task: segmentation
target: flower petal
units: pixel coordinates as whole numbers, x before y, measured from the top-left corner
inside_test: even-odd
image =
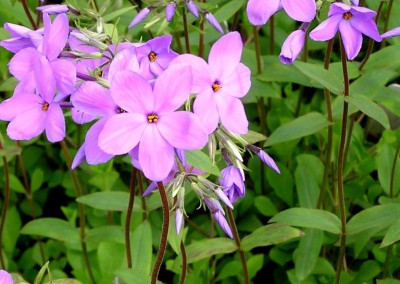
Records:
[[[118,53],[114,58],[110,66],[108,76],[108,81],[112,81],[114,76],[117,72],[121,70],[125,70],[134,72],[139,73],[140,71],[139,66],[139,62],[136,55],[136,51],[135,46],[131,48],[125,49],[119,52]]]
[[[234,72],[228,77],[224,78],[221,82],[221,86],[225,93],[231,96],[240,98],[246,95],[250,89],[251,83],[250,76],[251,78],[251,72],[249,68],[243,64],[239,63]]]
[[[41,97],[35,94],[21,94],[23,95],[18,95],[4,101],[0,105],[0,120],[10,121],[20,114],[35,108],[38,108],[38,105],[42,105],[43,101]]]
[[[154,94],[154,112],[160,115],[171,112],[175,110],[181,106],[189,97],[190,91],[192,87],[192,77],[191,68],[187,66],[173,66],[163,72],[157,79],[155,83],[153,92]]]
[[[398,28],[395,28],[383,34],[382,33],[382,38],[388,38],[396,36],[399,36],[400,34],[400,27],[396,27]]]
[[[361,48],[362,44],[362,33],[352,27],[349,21],[342,21],[339,26],[339,30],[341,35],[344,46],[348,60],[353,60],[358,54]]]
[[[46,112],[41,110],[41,108],[35,108],[25,112],[21,113],[12,120],[9,124],[7,128],[7,134],[11,139],[16,140],[29,140],[41,134],[44,130],[45,126]]]
[[[57,142],[63,140],[65,136],[65,122],[63,113],[61,108],[58,103],[54,103],[50,104],[48,109],[45,124],[46,133],[47,139],[51,142]]]
[[[197,96],[194,102],[193,110],[195,114],[199,116],[200,121],[205,128],[207,133],[211,133],[217,128],[219,120],[219,115],[218,110],[215,99],[214,93],[211,88],[206,90]]]
[[[210,51],[208,62],[209,62],[210,69],[216,79],[221,79],[226,76],[230,75],[236,68],[240,61],[243,47],[243,43],[239,33],[237,32],[231,32],[221,37],[217,42],[215,42]]]
[[[187,150],[193,149],[197,149],[203,147],[207,143],[208,139],[208,135],[205,131],[198,117],[192,113],[184,111],[179,111],[170,113],[161,117],[157,123],[157,126],[164,139],[175,148]]]
[[[9,63],[9,70],[11,74],[19,80],[21,80],[29,73],[33,71],[34,67],[42,55],[34,48],[30,47],[28,48],[22,49],[22,50],[15,54]]]
[[[34,71],[36,86],[38,91],[46,103],[50,103],[53,101],[55,94],[56,88],[56,84],[54,74],[49,62],[43,55],[35,66]]]
[[[44,36],[43,43],[47,42],[47,49],[42,51],[47,57],[50,61],[54,61],[59,55],[65,46],[67,41],[69,30],[69,24],[68,17],[64,14],[58,14],[51,25],[50,29],[46,30]],[[46,14],[44,12],[43,16],[44,18]]]
[[[130,113],[123,113],[121,114],[115,115],[108,119],[104,126],[103,130],[100,133],[98,142],[99,146],[104,152],[115,155],[123,154],[127,153],[135,147],[139,142],[141,138],[142,134],[144,130],[148,124],[147,119],[142,115]]]
[[[74,64],[70,61],[62,59],[58,59],[50,63],[50,65],[53,71],[56,82],[56,85],[59,91],[65,94],[70,94],[74,91],[75,87],[76,79],[76,68]]]
[[[98,146],[99,136],[100,132],[102,131],[104,126],[108,119],[104,118],[95,123],[88,131],[86,135],[85,142],[85,153],[88,164],[94,164],[92,165],[104,163],[108,161],[114,157],[114,155],[105,152]]]
[[[248,4],[246,9],[248,18],[251,24],[257,26],[264,25],[268,21],[270,17],[278,11],[280,6],[280,0],[267,0],[269,1],[261,0],[249,0]]]
[[[110,85],[110,92],[113,99],[116,104],[124,110],[129,112],[142,113],[146,115],[153,111],[154,103],[153,92],[151,86],[144,78],[137,74],[129,71],[119,71],[114,77]]]
[[[332,39],[336,34],[338,30],[340,22],[344,19],[342,14],[337,14],[330,17],[321,23],[309,33],[310,38],[316,41],[326,41]]]
[[[167,177],[171,170],[174,164],[174,151],[172,146],[164,139],[155,125],[149,125],[143,133],[139,146],[139,162],[143,171],[144,175],[149,179],[153,181],[161,181]]]
[[[317,11],[315,0],[281,0],[282,4],[283,7],[287,14],[293,19],[297,21],[304,22],[310,22],[314,19],[316,14],[316,9]]]
[[[82,144],[80,148],[78,149],[77,153],[76,153],[72,163],[71,168],[73,170],[79,166],[85,159],[85,144]]]
[[[105,88],[94,82],[87,81],[83,83],[71,97],[71,101],[75,108],[79,109],[80,111],[96,116],[105,116],[117,113],[116,112],[117,106],[111,98],[109,90]]]
[[[353,15],[352,19],[349,21],[351,26],[363,34],[373,39],[379,43],[382,39],[381,35],[380,35],[376,24],[375,21],[370,18],[365,17],[365,15],[361,14],[359,15]]]
[[[239,99],[232,97],[228,95],[224,95],[221,93],[216,96],[216,100],[221,122],[226,129],[234,133],[239,134],[246,134],[248,131],[248,122],[244,108],[242,103]]]

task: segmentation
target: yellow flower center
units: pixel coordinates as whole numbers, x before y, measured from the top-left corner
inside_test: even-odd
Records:
[[[221,88],[220,84],[216,82],[212,84],[212,88],[214,92],[216,92],[220,90]]]
[[[151,123],[156,123],[158,120],[158,116],[155,114],[151,114],[147,116],[148,122]]]
[[[157,58],[157,54],[155,52],[151,51],[148,56],[148,57],[151,62],[155,62]]]
[[[349,12],[347,12],[343,14],[343,18],[346,20],[350,20],[352,18],[352,14]]]
[[[49,107],[49,103],[45,102],[42,106],[42,110],[45,111],[47,111]]]

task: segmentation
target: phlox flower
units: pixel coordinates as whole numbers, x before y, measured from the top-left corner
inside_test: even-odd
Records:
[[[174,165],[174,148],[183,149],[196,149],[202,147],[207,143],[208,137],[199,120],[193,113],[182,111],[176,111],[188,98],[191,87],[191,71],[189,67],[182,68],[169,68],[160,75],[155,82],[154,88],[142,77],[136,73],[129,71],[120,71],[113,78],[110,85],[110,93],[115,103],[126,112],[109,118],[99,136],[99,146],[104,152],[115,155],[126,154],[138,145],[138,161],[146,177],[154,181],[160,181],[166,178]]]
[[[8,31],[12,37],[12,38],[0,41],[0,45],[11,52],[16,53],[21,50],[28,47],[38,48],[41,44],[43,39],[43,29],[36,30],[32,30],[23,26],[18,25],[10,23],[4,23],[4,29]]]
[[[214,198],[204,197],[203,201],[209,209],[213,215],[215,219],[223,231],[231,238],[233,238],[233,234],[231,229],[225,217],[225,213],[220,203],[217,199]]]
[[[316,41],[326,41],[332,39],[339,29],[348,60],[352,60],[357,56],[362,46],[362,33],[378,42],[382,39],[378,31],[377,26],[373,19],[376,15],[376,12],[365,7],[351,6],[341,3],[334,3],[331,4],[327,19],[310,32],[310,37]]]
[[[316,5],[315,0],[249,0],[246,11],[247,11],[248,18],[251,24],[257,26],[264,25],[269,19],[274,14],[282,9],[293,19],[297,21],[304,22],[311,22],[314,18],[316,14]]]
[[[245,191],[244,178],[240,170],[234,166],[230,165],[222,170],[221,173],[222,178],[219,179],[219,182],[222,187],[224,192],[229,199],[231,203],[234,203],[239,197],[243,197],[245,195]]]
[[[211,48],[208,60],[208,64],[203,59],[193,55],[187,54],[180,55],[170,64],[175,65],[191,65],[193,72],[193,84],[192,93],[198,94],[195,99],[193,108],[195,113],[199,116],[208,133],[212,133],[217,127],[220,120],[225,129],[237,134],[245,134],[248,130],[248,121],[240,98],[246,95],[250,88],[251,83],[250,78],[250,70],[240,62],[243,45],[241,38],[238,32],[230,32],[219,39]]]
[[[34,72],[36,87],[36,93],[25,93],[19,92],[15,93],[13,97],[0,104],[0,120],[11,121],[7,128],[7,133],[10,138],[16,140],[29,140],[39,135],[45,130],[47,138],[50,142],[61,141],[65,135],[65,122],[61,107],[55,95],[56,87],[56,81],[49,62],[42,56],[34,67]]]
[[[69,12],[70,8],[66,5],[52,4],[50,5],[46,5],[37,7],[36,9],[44,13],[51,14],[58,14],[65,13]]]
[[[381,35],[383,39],[384,38],[390,38],[396,36],[400,36],[400,27],[398,27],[388,31]]]
[[[160,75],[168,66],[171,61],[179,55],[177,53],[170,49],[171,42],[173,37],[169,35],[164,35],[152,39],[141,45],[136,48],[137,57],[139,61],[140,65],[140,72],[142,76],[149,80]]]
[[[3,284],[12,284],[14,283],[12,278],[11,273],[10,275],[7,271],[3,270],[0,270],[0,283]]]
[[[287,37],[282,46],[280,55],[279,56],[280,61],[284,64],[292,64],[293,61],[298,57],[302,50],[304,46],[306,35],[306,31],[309,25],[309,23],[303,23],[303,25],[297,30],[293,32]]]

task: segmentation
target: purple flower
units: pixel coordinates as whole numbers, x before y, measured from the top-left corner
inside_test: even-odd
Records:
[[[42,43],[43,39],[43,29],[38,30],[34,31],[27,28],[23,26],[17,25],[10,23],[4,23],[4,29],[8,31],[13,38],[0,41],[0,45],[11,52],[16,53],[23,49],[28,47],[37,48]]]
[[[338,30],[339,30],[343,42],[347,57],[350,60],[354,59],[358,54],[362,45],[362,33],[378,42],[382,39],[378,31],[377,26],[373,19],[376,15],[376,12],[363,7],[351,6],[341,3],[334,3],[331,4],[327,19],[310,32],[310,37],[316,41],[326,41],[333,38]]]
[[[261,161],[268,166],[273,170],[279,174],[280,174],[280,171],[274,160],[268,155],[265,151],[258,147],[253,145],[247,145],[247,148],[257,154]]]
[[[224,34],[224,32],[221,26],[218,21],[212,13],[208,12],[205,15],[206,20],[210,23],[210,25],[216,29],[219,33]]]
[[[305,41],[306,34],[304,30],[300,29],[298,29],[290,34],[283,43],[279,57],[280,61],[284,64],[292,64],[293,61],[298,57],[302,50],[304,45]]]
[[[38,7],[36,9],[44,13],[51,14],[57,14],[66,13],[69,11],[69,7],[66,5],[60,5],[55,4],[51,5],[46,5]]]
[[[241,134],[247,133],[248,129],[248,121],[240,98],[246,95],[250,88],[251,83],[250,78],[250,70],[240,62],[243,45],[239,32],[231,32],[221,37],[212,47],[209,55],[208,64],[201,58],[189,54],[185,54],[178,57],[170,64],[187,65],[191,65],[193,72],[193,84],[192,93],[198,93],[194,103],[194,111],[200,118],[208,133],[212,133],[217,127],[220,119],[223,126],[228,130],[234,133]]]
[[[175,225],[177,234],[179,234],[183,226],[183,213],[178,207],[175,211]]]
[[[288,15],[293,19],[297,21],[304,22],[311,22],[314,18],[316,14],[316,7],[315,0],[249,0],[247,7],[247,13],[249,20],[252,25],[258,26],[263,25],[268,21],[270,17],[283,8]]]
[[[137,74],[129,71],[121,71],[116,74],[111,82],[110,91],[114,102],[127,112],[109,118],[99,136],[99,147],[107,153],[115,155],[127,153],[138,145],[138,160],[146,177],[154,181],[160,181],[166,178],[174,165],[174,148],[185,149],[194,149],[202,147],[207,143],[208,138],[199,120],[194,114],[184,111],[176,111],[188,98],[191,86],[191,71],[190,68],[169,68],[158,77],[153,88],[146,80]]]
[[[3,284],[12,284],[14,283],[12,278],[11,273],[10,275],[7,271],[3,270],[0,270],[0,283]]]
[[[213,198],[204,197],[203,201],[209,209],[213,215],[215,219],[223,231],[231,238],[233,238],[233,235],[230,227],[225,217],[225,213],[221,205],[217,199]]]
[[[197,5],[191,0],[188,0],[186,3],[188,9],[193,16],[197,18],[199,17],[199,13]]]
[[[165,14],[166,12],[166,19],[169,23],[173,18],[175,13],[176,6],[175,2],[169,2],[166,7]]]
[[[63,113],[61,108],[55,97],[56,85],[55,77],[49,63],[45,57],[41,57],[35,66],[33,71],[35,79],[37,93],[22,93],[22,91],[14,94],[14,96],[0,104],[0,120],[11,121],[7,128],[7,133],[10,138],[16,140],[29,140],[39,135],[45,130],[47,138],[50,142],[61,141],[65,135],[65,123]]]
[[[381,35],[382,38],[390,38],[395,36],[399,36],[400,34],[400,27],[398,27],[393,29],[389,31],[388,31]]]
[[[140,23],[145,19],[148,17],[151,12],[151,9],[148,7],[146,7],[137,14],[134,18],[129,25],[129,29],[135,26]]]
[[[232,165],[225,168],[221,171],[222,178],[218,180],[220,184],[223,188],[224,193],[229,197],[230,202],[234,203],[239,197],[243,197],[245,193],[245,190],[244,179],[242,175],[240,170]]]
[[[163,35],[150,40],[136,49],[137,57],[139,61],[140,67],[140,74],[144,77],[149,80],[153,79],[155,76],[159,76],[168,66],[171,61],[179,55],[177,53],[170,49],[171,42],[173,37],[169,35]]]

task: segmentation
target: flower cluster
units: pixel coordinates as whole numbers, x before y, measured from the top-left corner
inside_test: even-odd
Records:
[[[309,34],[310,38],[316,41],[326,41],[332,39],[336,34],[339,31],[348,60],[352,60],[359,54],[362,44],[362,34],[378,42],[385,38],[400,35],[399,28],[394,29],[384,34],[380,35],[374,19],[378,13],[365,7],[359,7],[359,0],[330,3],[328,18],[322,22],[314,29]],[[249,0],[247,7],[247,12],[250,23],[257,26],[264,25],[273,14],[282,9],[293,19],[297,21],[303,22],[300,28],[289,35],[282,46],[280,57],[281,62],[285,64],[290,64],[298,57],[302,50],[306,39],[306,33],[311,21],[315,18],[317,10],[317,6],[314,0],[275,0],[271,1],[255,0]]]
[[[155,182],[163,181],[174,203],[178,233],[183,224],[185,182],[189,183],[203,205],[208,208],[227,235],[232,237],[221,202],[233,210],[233,203],[245,195],[243,162],[242,155],[245,149],[255,152],[268,165],[279,173],[276,163],[264,160],[261,149],[248,144],[240,135],[248,133],[248,122],[241,98],[247,94],[250,88],[250,69],[240,62],[243,46],[239,32],[228,33],[215,42],[210,51],[208,61],[190,54],[179,55],[171,49],[172,36],[166,35],[158,36],[146,42],[112,42],[111,38],[100,30],[96,32],[83,28],[77,29],[70,27],[66,13],[70,11],[69,6],[42,6],[44,28],[35,31],[8,23],[4,26],[12,38],[0,42],[1,46],[15,53],[9,64],[9,71],[19,82],[13,96],[0,104],[0,119],[10,122],[7,128],[8,137],[17,140],[29,140],[45,132],[49,142],[58,142],[66,137],[66,127],[63,109],[71,110],[72,118],[77,124],[92,123],[73,161],[72,168],[76,168],[85,160],[90,164],[99,164],[107,162],[117,155],[130,155],[133,166],[142,171],[147,178],[153,181],[146,194],[155,189]],[[222,171],[219,185],[204,178],[207,174],[186,164],[184,151],[204,148],[208,144],[213,162],[216,151],[220,151],[227,165]],[[167,19],[172,17],[176,3],[171,1],[167,6]],[[196,16],[198,9],[192,1],[187,1],[187,8]],[[49,14],[57,14],[52,21]]]

